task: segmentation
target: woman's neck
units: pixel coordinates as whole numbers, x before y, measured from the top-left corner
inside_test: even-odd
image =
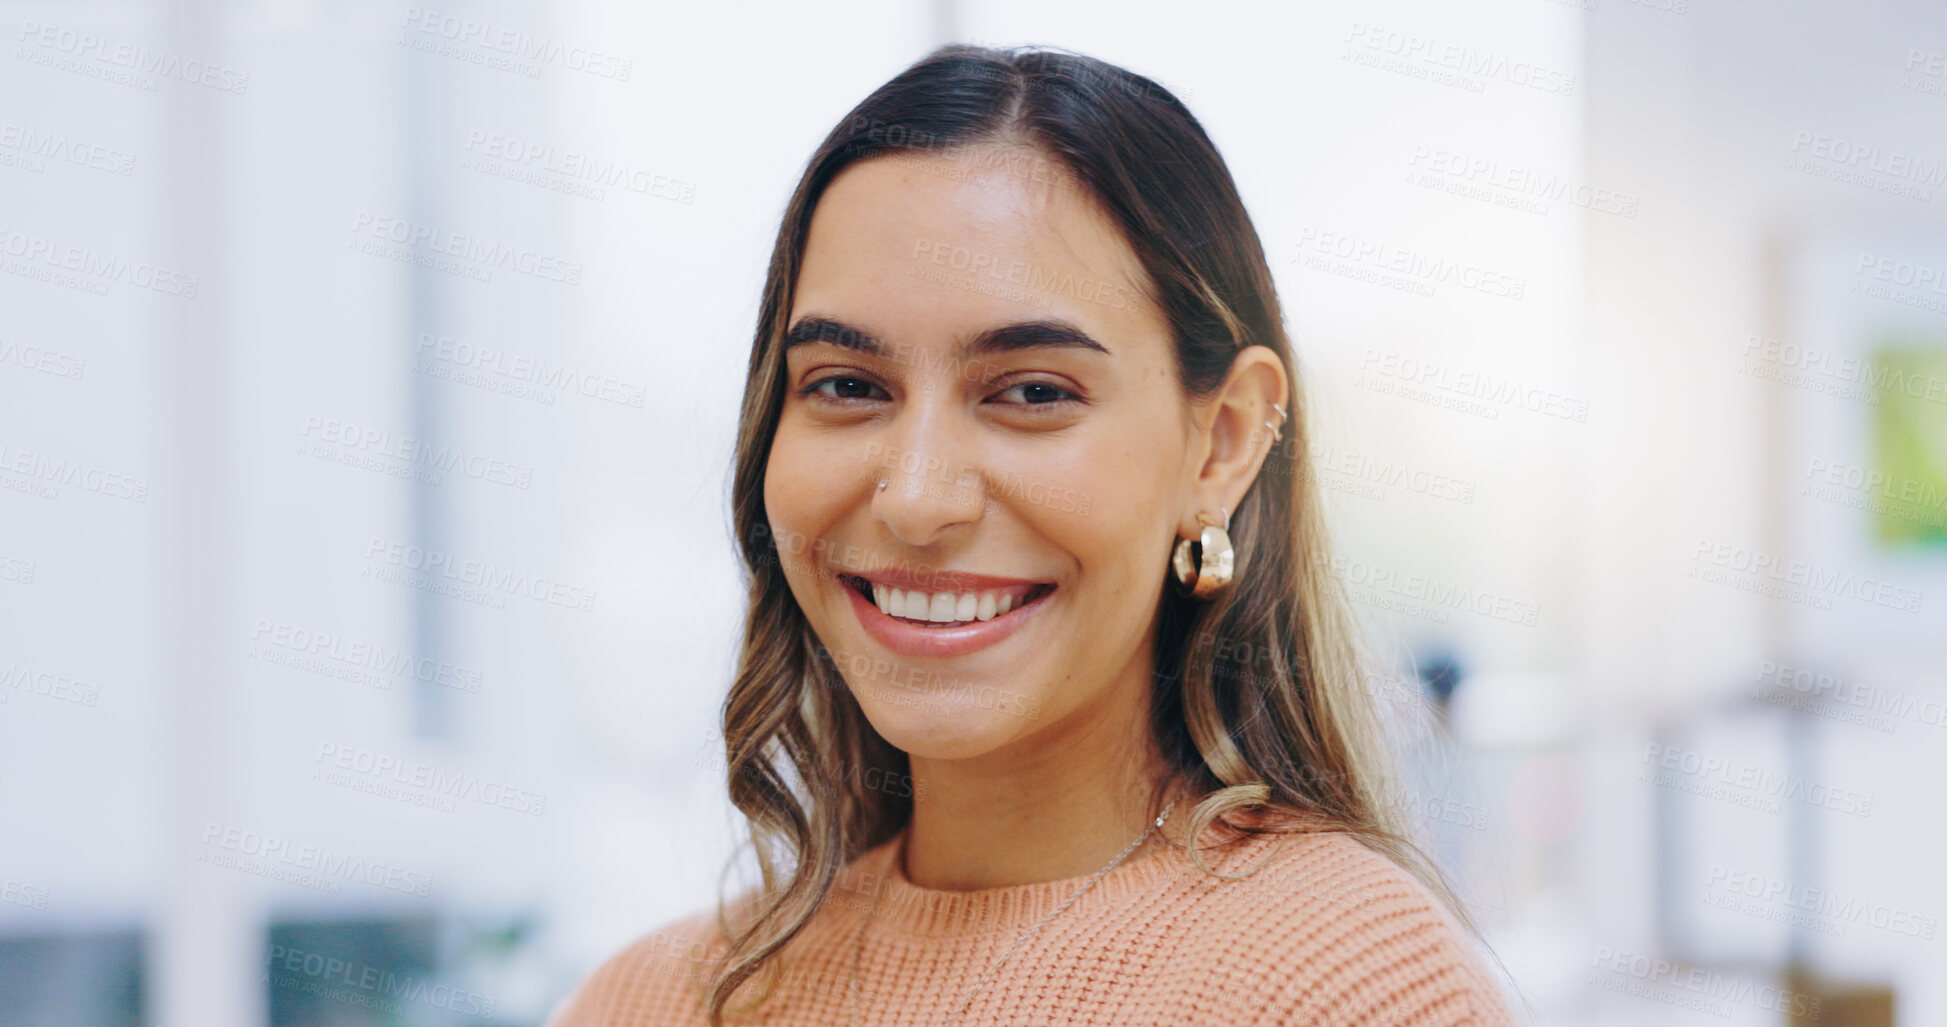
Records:
[[[1090,875],[1116,857],[1151,826],[1159,810],[1150,807],[1154,787],[1167,770],[1150,734],[1147,688],[1116,689],[1125,700],[1102,709],[1077,711],[1067,722],[1001,750],[968,760],[911,759],[914,781],[923,783],[923,797],[917,797],[903,850],[906,878],[919,887],[944,890],[970,890],[1036,883]],[[1157,843],[1150,843],[1127,857],[1136,861]],[[1184,809],[1171,815],[1171,824],[1180,822]]]

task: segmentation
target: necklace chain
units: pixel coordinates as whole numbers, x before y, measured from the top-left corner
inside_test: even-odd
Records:
[[[942,1027],[951,1027],[971,1004],[973,1000],[998,970],[1019,948],[1042,928],[1070,906],[1160,829],[1175,805],[1173,799],[1145,831],[1133,841],[1117,856],[1099,870],[1080,888],[1053,911],[1023,932],[983,974]],[[852,958],[848,991],[850,1006],[850,1023],[856,1027],[858,1020],[858,967],[866,929],[875,917],[879,900],[876,896],[859,928]],[[903,837],[895,860],[903,856],[905,841]]]

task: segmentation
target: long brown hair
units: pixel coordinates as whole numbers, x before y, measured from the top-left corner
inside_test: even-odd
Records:
[[[789,943],[815,914],[849,860],[896,835],[912,815],[910,790],[868,786],[862,768],[907,774],[909,761],[873,729],[793,597],[780,564],[807,543],[770,537],[763,478],[784,398],[783,335],[815,205],[833,178],[859,160],[898,155],[963,157],[983,147],[1026,146],[1075,179],[1103,205],[1139,258],[1174,339],[1176,375],[1187,399],[1211,395],[1245,346],[1268,346],[1284,364],[1293,387],[1290,422],[1231,519],[1236,582],[1210,602],[1191,600],[1164,588],[1153,657],[1151,729],[1170,770],[1160,788],[1194,795],[1187,850],[1206,873],[1195,839],[1213,821],[1250,833],[1308,826],[1352,833],[1419,876],[1466,923],[1466,913],[1402,827],[1352,620],[1331,571],[1307,445],[1306,409],[1267,260],[1228,169],[1197,120],[1176,97],[1151,80],[1087,56],[1042,48],[1004,51],[959,45],[939,48],[876,90],[834,127],[813,155],[784,212],[771,259],[749,362],[736,454],[732,512],[750,587],[742,652],[721,714],[730,799],[745,816],[762,880],[737,922],[718,910],[727,950],[707,983],[706,1012],[719,1025],[731,996]]]

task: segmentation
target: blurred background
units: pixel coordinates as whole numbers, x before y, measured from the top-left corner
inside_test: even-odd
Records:
[[[634,937],[713,901],[738,842],[715,727],[740,625],[726,476],[757,294],[783,202],[816,142],[859,98],[940,42],[1062,45],[1147,73],[1186,100],[1229,161],[1271,259],[1301,359],[1343,580],[1384,645],[1372,693],[1398,719],[1413,786],[1399,797],[1472,905],[1534,1024],[1947,1024],[1941,801],[1947,730],[1947,9],[1936,3],[1688,0],[1172,4],[1004,0],[664,3],[305,0],[0,2],[0,845],[0,1025],[538,1025],[580,977]]]

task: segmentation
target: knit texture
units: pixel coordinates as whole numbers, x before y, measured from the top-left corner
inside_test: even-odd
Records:
[[[1227,881],[1198,871],[1182,848],[1154,844],[1115,869],[1012,953],[964,1009],[959,1025],[1167,1025],[1390,1027],[1394,1025],[1501,1025],[1515,1022],[1497,987],[1461,931],[1424,887],[1393,862],[1342,832],[1246,837],[1214,852],[1205,835],[1204,862],[1230,875],[1261,866],[1248,878]],[[898,864],[898,836],[849,863],[813,920],[782,951],[772,993],[755,1017],[726,1016],[725,1024],[832,1027],[852,1023],[849,982],[860,926],[867,927],[858,957],[857,1024],[873,1027],[942,1027],[997,958],[1022,934],[1073,895],[1090,877],[969,891],[925,890],[906,880]],[[555,1010],[548,1027],[606,1027],[705,1024],[699,986],[724,950],[714,907],[645,935],[599,967]],[[755,991],[748,983],[733,1006]]]

